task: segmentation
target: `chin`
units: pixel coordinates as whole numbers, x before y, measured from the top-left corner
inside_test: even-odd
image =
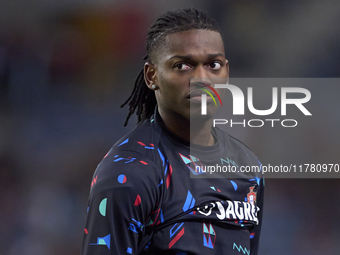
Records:
[[[190,112],[190,121],[199,122],[204,122],[211,121],[213,118],[216,112],[217,108],[214,106],[208,106],[207,110],[207,114],[206,115],[202,115],[201,112],[201,108],[199,107],[191,107]]]
[[[211,121],[213,117],[213,114],[209,114],[209,113],[208,111],[207,115],[202,115],[201,112],[192,112],[191,111],[189,119],[190,117],[190,122],[200,123],[201,121],[201,123],[209,121]]]

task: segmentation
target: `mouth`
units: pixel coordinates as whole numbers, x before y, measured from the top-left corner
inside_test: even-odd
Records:
[[[195,103],[199,103],[197,102],[201,103],[202,101],[202,95],[205,94],[202,90],[195,90],[193,91],[192,91],[188,94],[186,98],[189,100],[191,101],[189,102]],[[206,102],[208,103],[213,102],[213,99],[209,96],[206,97]]]
[[[193,90],[195,91],[191,91],[187,96],[188,99],[196,97],[201,97],[203,93],[202,92],[201,90]]]

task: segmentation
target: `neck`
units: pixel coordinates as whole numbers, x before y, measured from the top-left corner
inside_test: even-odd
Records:
[[[212,126],[212,119],[204,121],[197,121],[191,120],[191,121],[187,119],[182,116],[176,116],[168,115],[160,111],[159,113],[163,121],[168,129],[173,133],[185,140],[191,143],[204,146],[210,146],[215,143],[214,138],[211,132]]]

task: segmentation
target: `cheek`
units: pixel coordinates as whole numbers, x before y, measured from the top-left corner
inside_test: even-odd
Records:
[[[169,93],[174,94],[174,95],[183,93],[185,89],[185,81],[189,79],[183,79],[183,77],[179,77],[178,75],[174,75],[170,73],[161,73],[158,80],[159,80],[159,84],[160,92]]]
[[[172,70],[164,69],[159,69],[158,76],[157,78],[158,82],[159,90],[157,90],[158,94],[157,100],[162,100],[162,102],[168,105],[172,103],[172,107],[176,107],[176,105],[183,104],[183,100],[186,96],[190,89],[189,78],[187,75],[182,75],[177,73]]]

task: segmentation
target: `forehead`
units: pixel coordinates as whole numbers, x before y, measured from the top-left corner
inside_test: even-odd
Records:
[[[173,33],[165,36],[163,45],[156,55],[157,60],[162,61],[170,58],[175,55],[190,55],[200,57],[209,54],[224,54],[224,45],[220,33],[215,31],[198,29],[189,30]]]

